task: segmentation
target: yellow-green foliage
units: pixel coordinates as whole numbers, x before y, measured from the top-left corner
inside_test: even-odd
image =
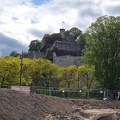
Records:
[[[8,57],[4,57],[0,58],[0,82],[2,86],[5,84],[12,84],[10,85],[15,84],[19,83],[18,82],[18,80],[19,76],[18,76],[20,69],[19,65],[20,63],[18,59],[19,58],[13,58],[15,57],[6,56]]]
[[[83,66],[79,66],[78,69],[79,76],[81,80],[80,80],[83,87],[84,85],[84,89],[87,89],[88,90],[95,87],[97,85],[97,81],[95,80],[94,73],[94,66],[86,65],[81,65]]]
[[[54,80],[51,78],[55,78],[57,75],[57,70],[58,66],[54,64],[52,64],[49,60],[43,59],[35,59],[23,58],[22,73],[22,85],[30,85],[31,83],[35,83],[33,84],[38,85],[42,83],[40,82],[45,82],[49,80]],[[19,57],[13,57],[8,56],[0,58],[0,82],[1,86],[8,85],[19,85],[20,83],[20,66],[21,68],[20,63],[21,61]]]
[[[62,83],[60,84],[69,88],[76,88],[78,83],[77,80],[77,67],[75,66],[68,66],[70,67],[61,68],[59,76],[59,79],[62,81],[59,83]]]
[[[22,72],[21,81],[22,79],[22,85],[32,85],[44,87],[48,87],[49,85],[57,87],[70,88],[78,88],[78,78],[79,76],[82,82],[81,83],[84,87],[88,89],[92,87],[96,84],[96,82],[93,76],[94,66],[91,66],[85,65],[77,67],[75,66],[71,66],[63,68],[52,63],[49,60],[40,58],[39,59],[35,59],[23,58]],[[8,85],[20,85],[20,79],[21,61],[20,57],[16,57],[6,56],[8,57],[4,57],[0,58],[0,84],[1,86]]]

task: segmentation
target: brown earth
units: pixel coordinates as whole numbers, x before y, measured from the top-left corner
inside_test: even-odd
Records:
[[[104,109],[109,110],[107,109],[117,110],[118,116],[116,120],[120,120],[120,101],[112,101],[94,100],[72,99],[68,99],[56,97],[41,95],[30,93],[32,94],[26,94],[15,91],[9,90],[0,90],[0,120],[53,120],[54,117],[54,120],[64,120],[69,118],[69,120],[86,120],[81,116],[85,117],[85,110],[93,110],[94,108],[94,111],[102,109]],[[92,119],[95,120],[99,120],[97,119]]]

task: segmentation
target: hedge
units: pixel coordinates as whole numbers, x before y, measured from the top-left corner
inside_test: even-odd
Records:
[[[87,98],[88,93],[86,92],[71,91],[63,91],[65,92],[58,90],[49,90],[51,91],[44,89],[36,89],[36,93],[38,94],[42,94],[54,96],[68,98]],[[103,98],[103,94],[101,94],[101,93],[97,91],[98,92],[89,92],[89,98],[94,99],[102,99]]]

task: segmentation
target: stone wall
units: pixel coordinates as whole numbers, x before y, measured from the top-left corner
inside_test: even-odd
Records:
[[[66,32],[65,33],[65,29],[60,29],[60,33],[62,38],[66,39],[68,42],[72,43],[76,43],[76,42],[73,36]]]
[[[55,41],[55,42],[51,48],[52,49],[55,47],[59,49],[57,50],[61,50],[74,51],[80,51],[81,49],[80,50],[80,45],[79,44],[75,44],[67,42],[59,41]]]
[[[23,58],[31,58],[29,59],[38,58],[43,58],[44,54],[43,52],[33,52],[31,53],[23,54]]]
[[[73,65],[79,66],[83,64],[84,63],[80,63],[80,61],[76,58],[78,57],[68,55],[62,56],[56,56],[55,52],[54,54],[53,52],[53,63],[63,67],[65,67]]]

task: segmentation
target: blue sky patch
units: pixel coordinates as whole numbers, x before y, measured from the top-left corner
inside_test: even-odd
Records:
[[[51,0],[32,0],[33,4],[38,5],[40,5],[50,1]]]
[[[32,24],[36,24],[38,22],[34,20],[31,20],[31,21]]]

